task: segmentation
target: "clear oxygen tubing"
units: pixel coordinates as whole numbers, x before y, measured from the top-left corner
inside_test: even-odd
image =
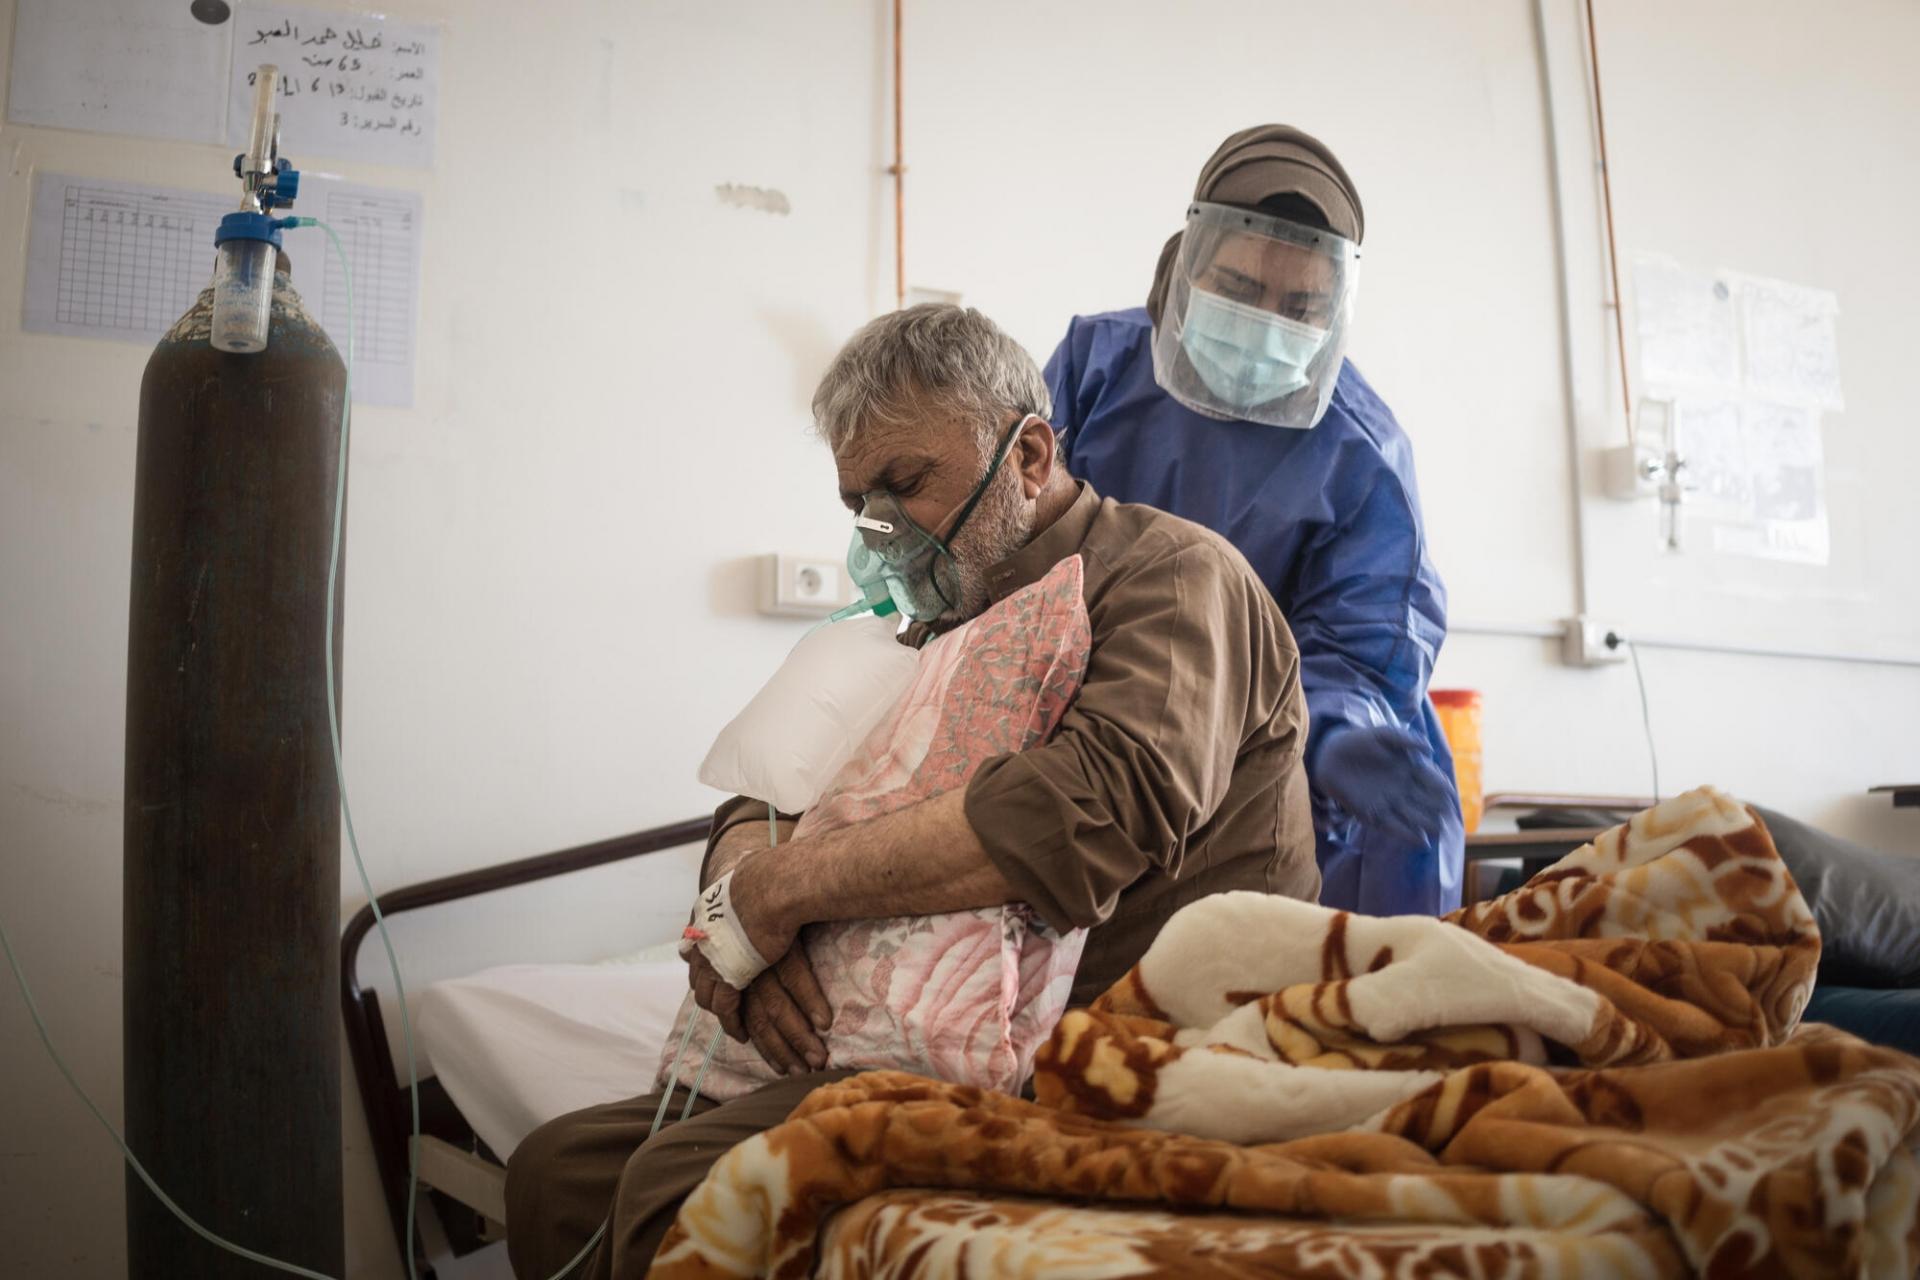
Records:
[[[338,236],[328,224],[308,216],[288,219],[284,226],[318,228],[326,234],[341,265],[347,305],[346,385],[342,401],[334,508],[325,604],[325,679],[331,750],[351,854],[363,891],[367,896],[395,986],[408,1065],[408,1084],[412,1111],[408,1178],[406,1261],[409,1280],[418,1280],[412,1240],[418,1186],[417,1153],[420,1136],[419,1086],[411,1024],[397,957],[361,854],[351,816],[339,734],[332,641],[344,511],[354,359],[354,303],[351,267]],[[80,1085],[52,1041],[2,925],[0,945],[43,1047],[74,1093],[119,1148],[129,1166],[157,1199],[195,1234],[222,1250],[272,1269],[313,1280],[337,1280],[329,1275],[245,1248],[204,1227],[166,1194],[145,1168],[117,1130]],[[604,1220],[586,1245],[549,1280],[561,1280],[585,1258],[606,1231]]]
[[[895,614],[897,607],[889,596],[883,589],[877,597],[868,597],[846,606],[830,615],[808,633],[824,625],[849,619],[869,612],[878,618]]]
[[[1648,698],[1638,653],[1638,647],[1630,637],[1624,640],[1633,666],[1642,714],[1652,776],[1653,799],[1657,805],[1661,799],[1657,751],[1651,723]]]
[[[115,1142],[129,1166],[157,1199],[195,1234],[224,1250],[268,1267],[313,1280],[334,1280],[324,1274],[247,1249],[212,1232],[184,1211],[156,1182],[129,1147],[120,1133],[89,1097],[54,1046],[3,928],[0,926],[0,944],[42,1045],[67,1083],[93,1117]]]
[[[679,1079],[680,1070],[694,1030],[695,1018],[691,1014],[668,1073],[666,1085],[649,1130],[649,1139],[658,1134]],[[690,1117],[693,1105],[722,1040],[724,1029],[717,1026],[690,1088],[679,1118],[682,1122]],[[769,848],[777,846],[779,841],[776,810],[772,803],[767,804]],[[865,602],[848,608],[856,612],[865,611],[869,606]],[[840,615],[825,620],[829,622],[838,620]],[[853,616],[847,609],[840,613]]]

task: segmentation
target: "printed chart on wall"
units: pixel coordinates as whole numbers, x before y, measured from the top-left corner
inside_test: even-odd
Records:
[[[354,398],[356,403],[411,408],[413,397],[422,202],[418,194],[342,183],[320,183],[322,199],[309,202],[340,237],[353,272],[357,341]],[[313,250],[327,249],[321,321],[338,344],[347,330],[346,290],[337,255],[315,240]]]
[[[1693,485],[1686,509],[1689,521],[1705,526],[1708,547],[1715,552],[1816,565],[1828,564],[1831,549],[1821,435],[1823,412],[1843,410],[1837,342],[1838,300],[1832,292],[1731,272],[1695,271],[1665,256],[1639,257],[1634,272],[1640,375],[1651,396],[1671,400],[1676,441]]]
[[[236,199],[204,193],[43,173],[35,175],[22,326],[28,331],[154,343],[210,284],[215,255],[213,235],[222,217],[236,207]]]
[[[261,64],[275,65],[283,75],[279,97],[283,148],[299,166],[319,158],[419,167],[432,166],[437,122],[440,28],[392,21],[376,14],[257,5],[189,4],[178,0],[20,0],[11,58],[7,119],[19,123],[244,147],[250,125],[253,81]]]
[[[211,285],[214,229],[236,200],[207,193],[41,172],[35,177],[22,322],[27,331],[151,344]],[[421,208],[419,193],[320,180],[306,184],[298,208],[334,225],[353,267],[357,338],[354,398],[360,404],[406,407],[412,404],[416,338]],[[337,261],[319,230],[298,229],[285,233],[298,287],[344,354],[346,345],[346,289]]]

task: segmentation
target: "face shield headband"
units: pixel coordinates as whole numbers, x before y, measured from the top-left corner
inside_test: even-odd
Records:
[[[1026,414],[1008,429],[993,455],[985,474],[948,520],[944,537],[935,535],[914,521],[897,495],[884,489],[863,494],[847,559],[848,572],[874,612],[883,614],[897,610],[913,621],[930,622],[958,606],[960,593],[952,546],[998,472],[1020,431],[1038,415]]]

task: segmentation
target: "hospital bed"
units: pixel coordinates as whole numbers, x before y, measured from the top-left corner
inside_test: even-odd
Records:
[[[456,1257],[504,1236],[505,1159],[521,1138],[540,1122],[578,1108],[646,1092],[669,1027],[687,988],[684,963],[665,946],[590,964],[508,965],[429,985],[419,995],[416,1031],[422,1066],[421,1216],[431,1213]],[[359,980],[360,953],[374,925],[371,908],[363,908],[348,925],[342,940],[342,997],[349,1048],[397,1243],[415,1249],[421,1275],[429,1275],[422,1239],[405,1240],[409,1095],[376,991]],[[1525,812],[1528,826],[1513,828],[1499,816],[1467,841],[1467,901],[1478,901],[1499,892],[1499,873],[1527,875],[1599,835],[1600,828],[1566,823],[1647,806],[1643,797],[1508,792],[1486,797],[1489,813]],[[628,836],[476,870],[396,890],[379,899],[388,917],[704,842],[710,821],[704,816]]]
[[[422,1216],[432,1213],[455,1257],[469,1253],[504,1235],[505,1158],[531,1125],[574,1108],[635,1095],[649,1089],[660,1046],[687,988],[684,963],[663,948],[588,965],[514,965],[428,986],[420,995],[415,1031],[420,1067]],[[341,996],[348,1048],[397,1245],[414,1250],[419,1276],[432,1276],[421,1237],[405,1237],[411,1104],[397,1026],[390,1033],[377,990],[361,981],[362,951],[376,925],[371,905],[350,920],[341,941]],[[379,909],[389,920],[406,913],[705,842],[711,820],[705,815],[638,833],[431,880],[379,896]],[[541,1070],[541,1057],[567,1061],[568,1071]]]
[[[518,1141],[539,1122],[581,1107],[637,1095],[649,1089],[660,1048],[687,988],[684,963],[666,947],[583,964],[509,965],[430,985],[420,992],[415,1028],[420,1062],[422,1208],[433,1215],[455,1257],[469,1253],[504,1235],[505,1161]],[[349,1050],[396,1239],[402,1250],[413,1247],[421,1276],[430,1276],[423,1240],[406,1241],[407,1146],[412,1114],[403,1062],[395,1060],[399,1028],[389,1028],[376,990],[360,980],[361,953],[374,928],[372,907],[362,907],[343,932],[341,961],[342,1001]],[[440,878],[381,895],[380,911],[391,917],[705,841],[710,820],[704,816],[618,838]],[[1489,896],[1501,870],[1519,860],[1529,866],[1554,859],[1594,837],[1598,827],[1484,832],[1468,839],[1468,900]],[[1498,793],[1486,797],[1487,810],[1635,810],[1649,802],[1631,797]],[[564,1060],[565,1071],[542,1068]]]

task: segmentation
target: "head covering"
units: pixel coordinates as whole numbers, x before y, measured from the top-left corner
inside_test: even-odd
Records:
[[[1195,201],[1252,208],[1272,196],[1299,195],[1320,209],[1333,233],[1357,244],[1363,240],[1364,216],[1360,198],[1349,176],[1328,148],[1311,135],[1285,125],[1265,125],[1242,130],[1225,140],[1204,165],[1193,193]],[[1157,326],[1183,233],[1176,233],[1162,250],[1147,303],[1148,312]]]

